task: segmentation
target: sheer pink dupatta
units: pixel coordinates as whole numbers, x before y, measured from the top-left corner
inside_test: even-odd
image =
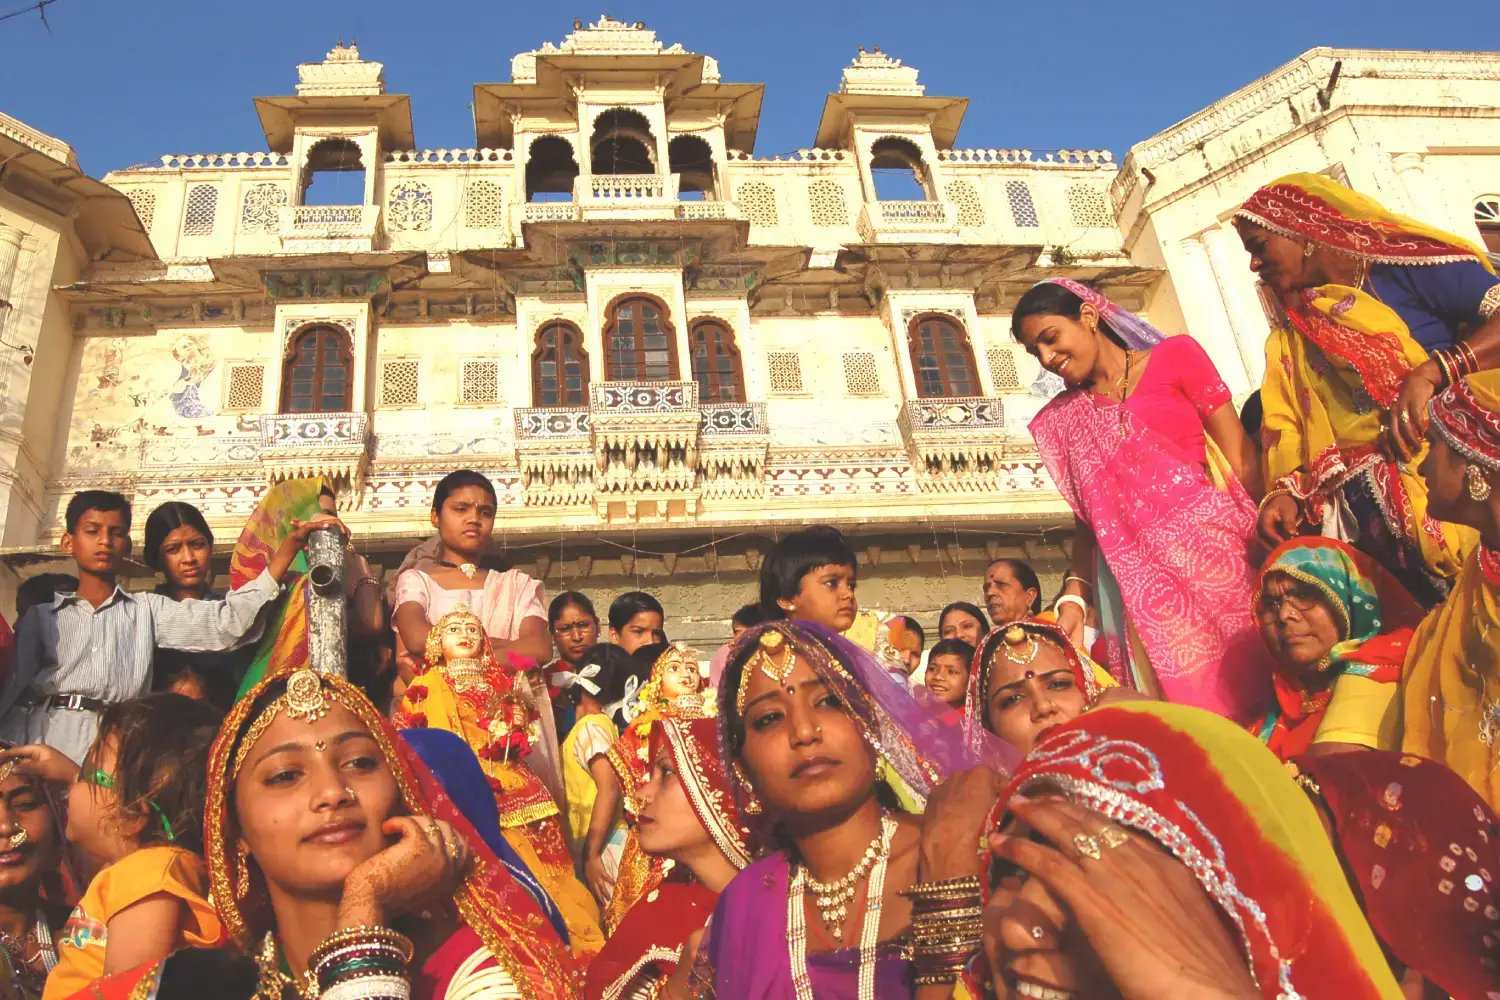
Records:
[[[1053,399],[1028,426],[1056,485],[1079,519],[1092,527],[1099,544],[1096,603],[1110,671],[1125,684],[1134,684],[1125,616],[1138,635],[1167,701],[1197,706],[1247,723],[1269,697],[1269,659],[1252,617],[1255,571],[1250,562],[1256,508],[1237,481],[1217,489],[1199,464],[1117,402],[1080,389],[1070,389]],[[1131,349],[1147,349],[1165,338],[1154,327],[1084,286],[1066,279],[1057,281],[1092,304]]]

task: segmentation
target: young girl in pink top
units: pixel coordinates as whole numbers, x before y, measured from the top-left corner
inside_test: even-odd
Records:
[[[1029,427],[1052,477],[1074,511],[1077,527],[1071,570],[1057,608],[1059,625],[1079,639],[1090,601],[1096,610],[1110,671],[1129,686],[1171,701],[1196,705],[1246,723],[1270,696],[1270,666],[1250,613],[1254,582],[1255,502],[1261,490],[1256,453],[1240,425],[1227,388],[1201,346],[1189,336],[1168,337],[1077,281],[1054,279],[1036,285],[1022,297],[1012,316],[1012,333],[1045,368],[1063,379],[1068,387],[1037,414]]]

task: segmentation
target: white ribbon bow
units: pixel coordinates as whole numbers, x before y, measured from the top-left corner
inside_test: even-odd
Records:
[[[577,672],[565,671],[557,671],[552,678],[559,688],[565,689],[575,685],[581,686],[593,696],[598,696],[601,692],[601,687],[592,680],[601,672],[601,664],[590,664]]]

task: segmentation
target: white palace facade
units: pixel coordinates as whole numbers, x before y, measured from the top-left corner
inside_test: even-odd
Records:
[[[486,472],[499,493],[496,547],[555,591],[580,588],[601,599],[638,586],[664,597],[676,637],[712,641],[752,590],[760,559],[778,534],[815,521],[844,528],[862,554],[861,603],[930,620],[948,600],[975,600],[986,559],[1015,554],[1059,574],[1072,521],[1024,427],[1043,399],[1030,389],[1038,369],[1011,340],[1008,315],[1020,293],[1048,274],[1086,280],[1171,333],[1192,331],[1240,397],[1259,384],[1266,319],[1228,215],[1257,185],[1291,170],[1324,171],[1396,208],[1500,249],[1500,54],[1316,49],[1114,159],[1108,152],[963,148],[956,144],[968,99],[927,95],[915,68],[862,49],[827,99],[810,148],[779,156],[753,156],[763,86],[725,82],[715,60],[608,17],[512,60],[509,82],[474,86],[474,149],[416,149],[408,97],[387,92],[381,65],[342,45],[299,70],[294,95],[256,98],[266,151],[175,155],[91,180],[67,145],[0,113],[0,597],[6,615],[18,579],[51,568],[66,498],[83,487],[116,488],[133,498],[136,522],[169,498],[195,503],[215,526],[222,555],[270,482],[311,473],[333,476],[356,540],[386,572],[429,530],[427,511],[435,481],[458,466]]]

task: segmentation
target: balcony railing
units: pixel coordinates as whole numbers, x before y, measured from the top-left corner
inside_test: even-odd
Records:
[[[958,230],[956,209],[949,203],[940,201],[879,201],[866,203],[863,207],[856,227],[863,238],[870,242],[909,241],[911,237],[926,234],[947,238],[955,237]]]
[[[381,207],[377,205],[303,205],[282,207],[279,211],[279,228],[283,249],[290,251],[313,252],[355,252],[372,250]]]
[[[675,181],[675,175],[636,174],[612,174],[608,175],[594,175],[590,177],[590,196],[595,199],[645,198],[660,199],[665,198],[669,178]]]
[[[579,220],[579,207],[575,202],[542,202],[526,203],[523,207],[523,223],[564,222],[570,222]]]

